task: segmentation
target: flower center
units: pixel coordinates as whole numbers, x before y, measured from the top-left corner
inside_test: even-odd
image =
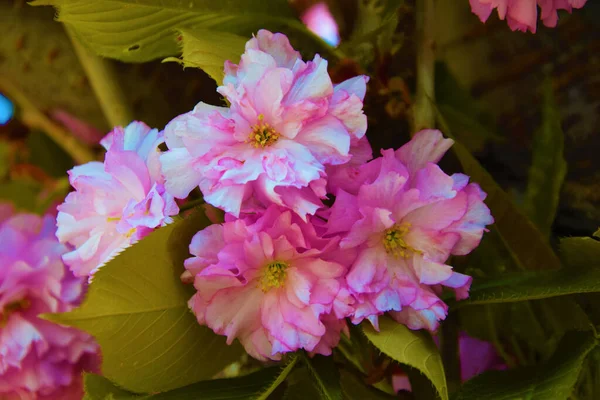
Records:
[[[249,141],[255,148],[271,146],[273,144],[278,140],[280,136],[274,128],[270,124],[263,122],[264,117],[261,113],[258,117],[258,122],[252,127],[252,131],[249,136]]]
[[[261,280],[261,287],[262,291],[266,293],[272,288],[280,288],[284,285],[287,274],[287,268],[290,266],[284,262],[274,261],[266,266],[263,276]]]
[[[400,225],[396,224],[386,230],[383,237],[383,242],[386,252],[396,257],[408,257],[409,252],[419,252],[405,242],[404,236],[409,232],[411,225],[410,223],[404,223]]]
[[[28,299],[24,299],[12,302],[5,305],[0,315],[0,327],[4,327],[8,321],[8,319],[12,313],[20,310],[24,310],[30,307],[31,303]]]

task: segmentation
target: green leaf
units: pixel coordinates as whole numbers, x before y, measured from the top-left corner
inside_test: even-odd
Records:
[[[81,41],[100,55],[128,62],[143,62],[178,54],[180,50],[177,40],[177,31],[184,29],[200,30],[211,34],[208,39],[217,39],[223,32],[242,35],[246,37],[262,28],[274,30],[291,30],[295,33],[311,39],[316,44],[323,46],[323,42],[312,34],[295,18],[288,3],[280,0],[223,0],[219,1],[209,0],[106,0],[101,2],[94,0],[37,0],[32,5],[54,5],[59,9],[58,20],[72,27]]]
[[[471,289],[469,299],[457,303],[457,307],[476,304],[504,303],[548,298],[579,293],[591,293],[600,292],[600,265],[599,267],[577,270],[566,268],[557,270],[521,273],[508,276],[502,279],[480,280],[476,281]]]
[[[225,338],[214,334],[210,329],[199,325],[186,304],[193,292],[193,288],[182,284],[179,277],[183,270],[183,261],[188,255],[188,246],[193,235],[210,223],[202,213],[198,212],[157,230],[104,265],[95,275],[84,303],[77,309],[69,313],[45,315],[47,319],[62,324],[77,327],[93,334],[101,345],[103,360],[102,371],[105,376],[123,388],[136,392],[154,393],[169,390],[210,378],[241,355],[243,350],[235,342],[233,346],[225,345]]]
[[[140,400],[146,397],[134,394],[118,387],[105,377],[99,375],[86,373],[84,376],[84,386],[85,394],[83,400],[103,400],[107,399],[122,400]]]
[[[557,269],[561,266],[560,261],[550,246],[546,238],[537,228],[517,207],[491,176],[462,144],[456,142],[453,148],[461,163],[465,173],[470,176],[472,181],[478,183],[487,194],[486,202],[495,220],[495,226],[503,241],[517,263],[524,268],[533,270],[546,269]]]
[[[567,166],[564,156],[564,136],[561,126],[561,119],[554,100],[551,82],[548,78],[544,85],[543,92],[543,106],[542,110],[543,120],[541,128],[534,134],[532,146],[533,150],[532,164],[529,171],[528,185],[526,190],[524,208],[543,234],[548,237],[554,220],[559,202],[560,192],[567,170]]]
[[[340,373],[341,388],[344,400],[386,400],[397,399],[397,397],[383,392],[371,386],[367,386],[359,377],[347,371],[343,370]]]
[[[255,397],[255,400],[267,400],[272,393],[286,380],[288,376],[294,369],[299,359],[298,355],[292,354],[285,367],[281,369],[275,380],[272,381],[270,385],[266,386],[264,390],[260,394]]]
[[[464,88],[452,74],[445,63],[437,62],[435,68],[435,90],[437,107],[446,122],[457,139],[462,143],[471,151],[478,151],[482,149],[486,141],[491,140],[500,141],[504,139],[494,131],[493,117],[484,108],[480,102],[473,98],[469,91]]]
[[[597,240],[591,237],[572,237],[570,238],[563,238],[560,242],[560,248],[562,259],[567,266],[573,268],[585,268],[596,267],[600,268],[600,241]]]
[[[317,355],[312,358],[304,357],[304,361],[318,389],[322,399],[327,400],[341,400],[342,394],[340,384],[340,375],[332,356],[327,357],[325,356]]]
[[[361,325],[366,336],[378,349],[399,363],[408,365],[416,369],[425,375],[433,385],[442,400],[448,400],[448,392],[444,370],[440,353],[437,347],[429,334],[423,331],[414,331],[409,329],[405,326],[394,321],[388,317],[380,317],[379,322],[380,332],[376,332],[369,322]]]
[[[280,373],[280,369],[272,366],[241,377],[203,381],[170,391],[152,395],[137,395],[120,389],[107,379],[97,375],[87,374],[85,378],[86,400],[103,400],[109,398],[116,400],[184,400],[191,399],[214,400],[247,400],[259,392]]]
[[[294,400],[317,399],[321,398],[321,393],[315,384],[315,381],[306,367],[303,366],[293,371],[286,380],[287,385],[283,399],[286,400]]]
[[[456,142],[452,149],[458,158],[465,173],[470,176],[472,182],[477,182],[487,194],[486,202],[495,220],[494,226],[516,263],[525,269],[558,269],[561,265],[560,261],[550,246],[546,238],[537,228],[518,208],[492,177],[462,143]],[[444,131],[448,136],[453,137],[447,122],[438,110],[437,114],[438,120]]]
[[[590,333],[578,332],[570,332],[564,336],[552,357],[545,363],[540,365],[520,368],[503,371],[495,371],[484,373],[465,383],[456,397],[456,400],[516,400],[520,399],[535,400],[566,400],[570,395],[576,382],[583,363],[589,352],[596,347],[597,341]]]
[[[209,31],[193,30],[181,30],[181,39],[183,43],[183,52],[181,60],[168,57],[165,61],[173,60],[182,63],[184,67],[190,67],[199,68],[203,70],[217,82],[217,84],[221,84],[224,74],[224,62],[228,59],[238,64],[240,56],[243,52],[247,39],[241,36],[224,32],[216,35]]]

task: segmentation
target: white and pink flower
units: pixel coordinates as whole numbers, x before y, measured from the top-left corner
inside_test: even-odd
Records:
[[[218,334],[226,336],[229,344],[237,337],[251,356],[261,360],[279,359],[283,353],[304,349],[308,351],[329,355],[339,341],[341,332],[346,330],[344,318],[352,311],[351,304],[353,300],[346,289],[344,280],[351,251],[343,257],[338,256],[337,239],[323,240],[316,237],[313,227],[288,210],[273,205],[253,221],[241,219],[219,225],[212,225],[197,233],[190,244],[190,252],[195,256],[185,261],[185,267],[194,277],[194,285],[197,291],[189,303],[200,324],[206,325]]]
[[[366,90],[367,77],[359,76],[333,86],[327,71],[327,61],[317,55],[312,61],[304,62],[290,45],[287,36],[262,30],[247,43],[239,65],[226,62],[224,84],[217,89],[230,103],[230,107],[214,107],[201,102],[190,112],[173,119],[165,129],[165,137],[169,150],[161,156],[167,191],[178,198],[185,198],[195,187],[199,186],[207,202],[237,216],[242,212],[255,212],[274,204],[291,209],[303,218],[316,212],[326,194],[326,166],[346,164],[351,158],[350,145],[363,137],[366,131],[366,118],[362,111],[362,103]]]
[[[446,317],[447,307],[438,297],[442,286],[453,288],[458,299],[466,298],[472,278],[453,271],[445,262],[450,255],[465,255],[478,245],[486,226],[494,221],[483,201],[486,196],[476,184],[468,184],[468,177],[462,174],[447,175],[436,164],[452,144],[452,140],[444,139],[439,131],[427,130],[417,134],[413,140],[395,152],[391,150],[382,151],[383,156],[360,167],[356,178],[361,180],[360,185],[344,186],[352,192],[346,192],[342,186],[338,190],[335,203],[328,212],[327,235],[343,235],[340,245],[341,249],[356,249],[359,253],[346,278],[349,290],[358,299],[352,319],[355,324],[367,318],[377,327],[379,315],[388,311],[393,318],[413,329],[437,329],[438,321]]]
[[[70,184],[75,188],[58,208],[57,224],[58,224],[57,236],[61,242],[71,245],[73,249],[62,257],[65,262],[77,276],[90,276],[102,265],[123,249],[148,234],[154,229],[171,222],[170,216],[177,214],[179,210],[172,196],[165,191],[163,178],[160,171],[159,152],[158,146],[163,142],[162,132],[150,128],[142,122],[133,122],[125,128],[117,127],[100,142],[107,150],[104,163],[92,162],[76,167],[69,171]]]

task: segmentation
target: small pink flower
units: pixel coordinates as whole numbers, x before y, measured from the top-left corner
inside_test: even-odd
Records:
[[[165,137],[169,150],[161,156],[167,191],[178,198],[185,198],[194,187],[199,186],[207,202],[236,216],[243,212],[255,212],[274,204],[291,209],[304,218],[315,213],[326,194],[326,166],[343,164],[351,160],[350,143],[363,137],[366,131],[366,118],[362,111],[362,102],[366,89],[367,77],[360,76],[333,86],[327,71],[327,61],[317,55],[313,61],[304,62],[290,45],[286,36],[262,30],[249,41],[238,65],[226,62],[224,83],[217,89],[232,105],[228,108],[211,106],[200,102],[191,112],[177,117],[165,127]]]
[[[352,254],[338,257],[337,239],[325,240],[317,238],[311,225],[289,211],[274,205],[256,219],[237,220],[219,225],[212,225],[197,233],[190,244],[190,252],[195,256],[185,261],[185,267],[195,278],[194,285],[197,291],[189,303],[200,324],[206,325],[218,334],[227,336],[228,343],[238,338],[250,355],[260,360],[279,359],[282,353],[303,349],[321,354],[329,354],[339,340],[340,332],[345,331],[344,319],[351,311],[352,298],[345,287],[344,278],[347,269],[345,265],[332,260],[340,258],[345,262]]]
[[[329,44],[336,47],[340,41],[340,37],[337,24],[329,9],[325,3],[317,3],[304,12],[301,19],[307,27],[310,30],[320,37]]]
[[[25,214],[13,215],[9,206],[0,203],[0,303],[0,399],[81,399],[83,395],[82,372],[98,369],[98,347],[91,336],[75,329],[57,325],[37,317],[42,313],[67,312],[77,306],[81,297],[85,282],[71,273],[62,262],[61,255],[68,250],[56,240],[54,218],[48,215],[43,218],[35,215]]]
[[[378,316],[389,311],[392,317],[412,329],[437,329],[438,321],[445,318],[447,307],[439,298],[442,286],[454,288],[458,299],[467,297],[471,278],[453,271],[445,262],[451,254],[466,255],[479,244],[486,226],[494,221],[483,201],[485,196],[477,184],[468,184],[468,177],[462,174],[446,175],[436,164],[453,142],[443,138],[439,131],[426,130],[417,134],[414,139],[395,152],[391,150],[382,151],[383,156],[359,167],[356,176],[359,183],[348,187],[351,193],[338,189],[335,203],[327,213],[326,235],[344,235],[339,245],[343,249],[357,249],[358,254],[346,278],[350,291],[357,299],[352,319],[355,324],[367,318],[377,327]]]
[[[68,195],[64,203],[59,206],[57,236],[62,243],[67,243],[74,248],[62,257],[65,262],[77,276],[91,276],[98,268],[124,248],[145,236],[154,229],[172,221],[170,217],[178,213],[178,208],[172,196],[164,191],[164,180],[160,172],[159,152],[158,147],[163,141],[162,134],[140,122],[133,122],[125,128],[117,127],[100,142],[107,150],[104,163],[92,162],[76,167],[69,171],[70,183],[76,190]]]
[[[565,10],[570,13],[573,8],[582,8],[585,4],[587,0],[470,0],[472,11],[479,17],[482,22],[486,22],[494,9],[497,9],[498,15],[501,20],[506,19],[511,29],[525,32],[528,30],[535,34],[537,26],[537,6],[541,8],[541,18],[545,26],[552,27],[556,26],[558,19],[558,15],[557,10]]]

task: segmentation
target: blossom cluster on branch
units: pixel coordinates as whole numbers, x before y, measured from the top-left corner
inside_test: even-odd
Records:
[[[537,27],[538,5],[540,9],[540,18],[546,27],[556,27],[558,20],[558,10],[565,10],[570,13],[575,9],[582,8],[588,0],[470,0],[470,4],[473,12],[480,18],[482,22],[486,22],[495,8],[501,21],[506,19],[511,29],[526,32],[536,33]]]
[[[456,272],[446,262],[451,255],[466,255],[477,246],[492,216],[483,202],[485,194],[463,174],[446,175],[437,163],[454,142],[435,130],[423,130],[399,150],[385,150],[375,159],[365,135],[368,123],[362,109],[368,78],[361,75],[334,85],[327,71],[327,61],[317,55],[310,61],[304,61],[285,35],[262,30],[248,42],[238,65],[226,61],[224,80],[217,90],[228,101],[228,108],[199,103],[192,111],[174,118],[161,133],[138,122],[112,132],[101,142],[107,150],[104,163],[91,163],[74,168],[69,175],[75,190],[59,208],[57,236],[73,248],[63,259],[78,276],[90,275],[120,250],[167,222],[178,210],[173,198],[184,199],[198,186],[206,202],[227,212],[225,222],[207,227],[195,235],[189,246],[192,257],[185,261],[187,274],[192,276],[196,292],[188,304],[200,323],[227,337],[229,343],[238,338],[250,355],[261,360],[280,359],[282,354],[300,349],[329,356],[344,332],[348,333],[347,318],[356,324],[367,318],[377,329],[379,316],[386,313],[409,328],[435,330],[448,311],[440,296],[444,287],[455,290],[457,299],[466,299],[472,278]],[[336,198],[331,208],[323,204],[327,198]],[[163,137],[168,150],[159,152]]]

